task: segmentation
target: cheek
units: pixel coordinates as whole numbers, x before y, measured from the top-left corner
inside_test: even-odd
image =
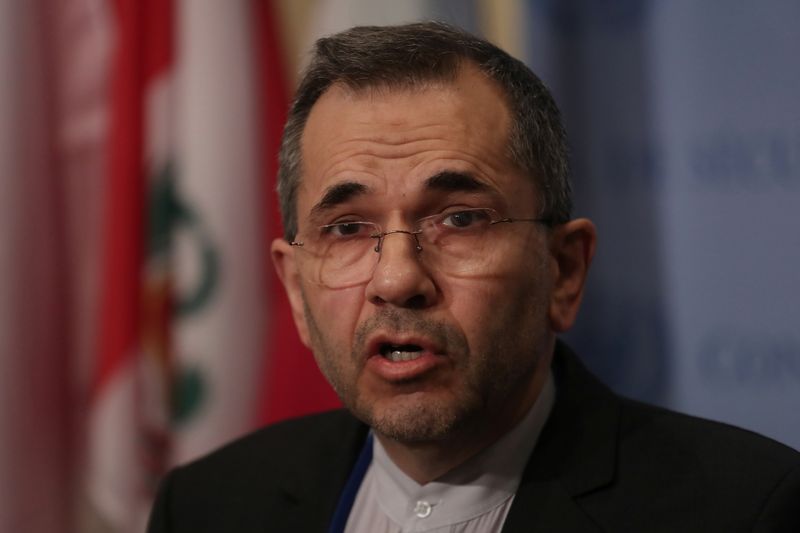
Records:
[[[538,329],[545,325],[549,299],[549,285],[540,272],[525,270],[501,278],[477,280],[454,280],[447,284],[448,304],[449,311],[469,340],[472,349],[483,349],[484,336],[492,337],[492,332],[506,332],[510,335],[516,335],[512,330],[520,329],[529,330]],[[498,339],[490,339],[490,344]]]
[[[314,310],[314,316],[321,329],[329,340],[337,343],[346,343],[345,348],[349,349],[363,306],[363,288],[354,287],[349,289],[339,290],[321,290],[308,300],[309,307]]]
[[[478,347],[474,345],[476,337],[498,318],[511,303],[512,296],[504,289],[503,284],[493,280],[454,280],[446,285],[444,292],[448,311],[469,340],[471,350]]]

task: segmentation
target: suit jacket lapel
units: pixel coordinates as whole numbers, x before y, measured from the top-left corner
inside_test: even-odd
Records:
[[[324,433],[325,437],[317,445],[321,453],[311,458],[286,457],[286,470],[281,474],[280,496],[283,501],[284,510],[277,516],[270,517],[265,531],[285,531],[322,532],[327,530],[342,490],[356,460],[367,434],[367,427],[345,412],[341,412],[344,421]]]
[[[601,531],[579,505],[580,496],[609,484],[613,480],[616,467],[617,431],[619,420],[619,404],[617,398],[588,372],[569,349],[559,341],[556,348],[553,366],[557,389],[557,400],[528,464],[503,529],[505,533],[537,531]]]

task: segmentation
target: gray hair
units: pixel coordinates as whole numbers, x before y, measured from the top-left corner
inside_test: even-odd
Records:
[[[301,141],[306,122],[314,103],[334,84],[342,84],[353,90],[373,88],[407,89],[424,87],[432,82],[453,82],[465,61],[474,64],[504,90],[513,118],[508,147],[510,160],[533,179],[541,195],[539,216],[557,224],[569,221],[572,206],[566,134],[554,99],[540,79],[525,65],[494,45],[462,30],[440,22],[424,22],[397,26],[376,27],[372,26],[357,27],[317,40],[311,60],[301,79],[285,125],[279,156],[278,191],[285,239],[292,240],[297,232],[296,198],[302,171]]]

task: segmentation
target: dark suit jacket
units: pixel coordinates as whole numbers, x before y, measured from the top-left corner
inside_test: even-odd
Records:
[[[652,407],[616,396],[590,374],[567,348],[559,344],[553,366],[558,390],[556,404],[526,468],[504,527],[503,532],[767,532],[800,532],[800,453],[750,432]],[[325,532],[339,496],[367,432],[366,427],[342,410],[276,424],[254,433],[198,461],[173,471],[164,480],[150,520],[149,532]]]

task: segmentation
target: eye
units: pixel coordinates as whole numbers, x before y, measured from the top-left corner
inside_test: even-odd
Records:
[[[468,228],[473,229],[488,226],[492,218],[490,212],[485,209],[470,209],[444,214],[441,219],[441,224],[449,228],[467,229]]]
[[[367,222],[354,221],[350,222],[344,222],[325,225],[320,228],[321,232],[323,238],[338,239],[360,237],[367,237],[375,233],[374,224]]]

